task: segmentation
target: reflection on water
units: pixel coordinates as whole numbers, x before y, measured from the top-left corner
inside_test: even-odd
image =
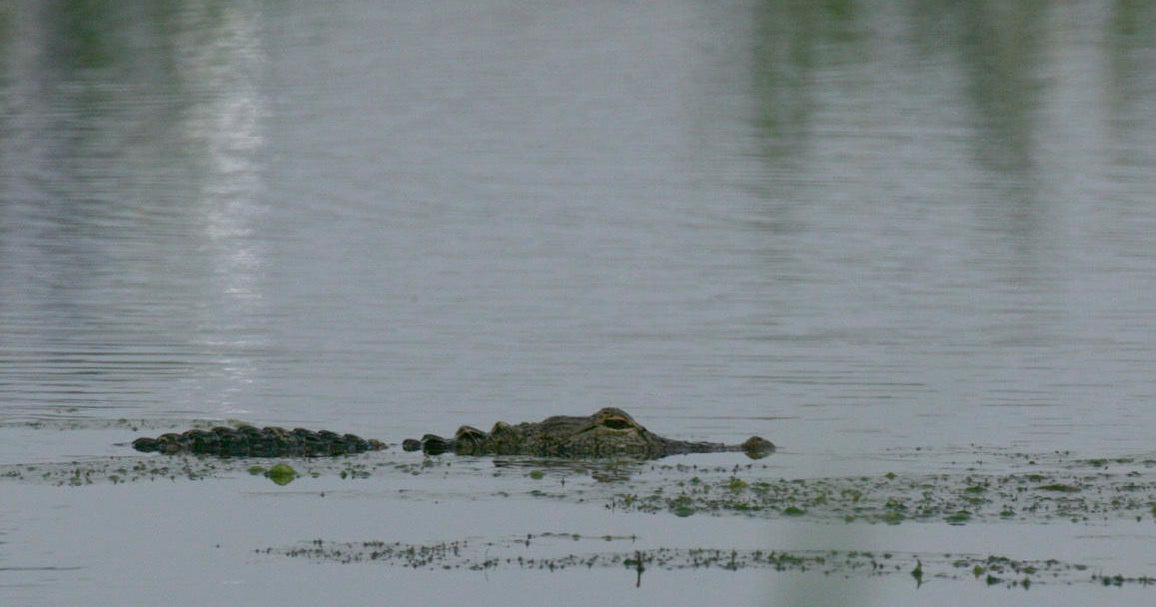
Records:
[[[1141,171],[1123,180],[1111,149],[1128,144],[1103,130],[1103,125],[1121,118],[1097,101],[1115,94],[1113,83],[1086,65],[1102,53],[1116,55],[1098,41],[1121,37],[1107,12],[1086,6],[1059,8],[1044,3],[950,6],[904,14],[901,6],[850,11],[851,5],[805,9],[793,3],[764,3],[750,62],[759,102],[750,121],[763,129],[753,145],[764,165],[718,178],[757,193],[765,213],[751,225],[775,229],[763,257],[773,264],[779,305],[768,308],[768,334],[831,335],[819,345],[840,345],[806,361],[806,375],[841,364],[856,386],[875,375],[883,389],[864,394],[875,401],[909,390],[923,412],[981,404],[1031,406],[1055,403],[1056,387],[1083,385],[1082,375],[1106,376],[1123,369],[1087,371],[1087,362],[1118,358],[1117,343],[1135,341],[1130,329],[1143,321],[1111,322],[1118,295],[1152,284],[1151,268],[1102,260],[1116,269],[1107,273],[1087,272],[1089,257],[1148,255],[1150,219],[1137,226],[1114,214],[1141,201],[1153,184]],[[828,372],[812,380],[799,376],[812,396],[836,379]],[[1135,113],[1131,119],[1151,142],[1151,121]],[[1078,386],[1080,408],[1104,399]],[[1153,80],[1150,73],[1130,73],[1129,87]],[[1114,333],[1108,342],[1088,343],[1087,334]],[[1143,409],[1143,390],[1133,396],[1133,416]],[[1106,382],[1116,389],[1143,379],[1130,373],[1132,380]]]
[[[205,327],[200,345],[211,353],[227,379],[219,398],[222,413],[232,412],[238,406],[230,395],[254,381],[255,360],[243,353],[264,348],[268,340],[250,326],[264,311],[263,279],[266,251],[254,232],[263,214],[261,166],[257,158],[263,142],[261,131],[264,105],[258,83],[263,62],[257,18],[251,7],[191,16],[182,36],[176,36],[181,78],[213,92],[188,111],[182,126],[193,149],[204,150],[196,180],[199,220],[215,302],[212,314],[201,321]],[[197,22],[209,19],[214,36],[207,40]]]
[[[124,407],[173,397],[152,382],[180,382],[190,391],[188,407],[227,410],[234,385],[251,380],[252,353],[265,346],[259,325],[265,246],[252,232],[262,213],[261,176],[256,157],[261,145],[262,100],[258,85],[262,60],[254,7],[164,6],[23,3],[8,26],[17,32],[4,50],[9,84],[4,91],[2,244],[5,254],[0,266],[3,296],[5,382],[19,396],[15,406]]]

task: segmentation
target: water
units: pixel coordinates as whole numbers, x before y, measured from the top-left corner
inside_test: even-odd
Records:
[[[831,475],[846,467],[892,469],[891,449],[986,447],[1104,457],[1150,453],[1156,348],[1156,111],[1156,20],[1146,3],[904,3],[687,2],[668,4],[451,2],[447,5],[365,2],[313,7],[268,2],[67,4],[0,1],[0,445],[0,465],[126,455],[120,417],[175,427],[195,418],[349,429],[395,442],[407,436],[621,406],[666,436],[732,442],[757,432],[783,447],[775,475]],[[163,529],[167,488],[42,489],[7,481],[0,497],[0,568],[55,567],[22,595],[17,573],[0,573],[0,594],[55,604],[82,596],[164,596],[191,605],[201,582],[252,603],[274,592],[268,565],[237,557],[260,543],[237,541],[231,557],[207,549],[170,566],[189,582],[138,580],[133,572],[156,561],[132,556],[100,580],[97,553],[68,558],[66,530],[95,510],[111,528],[130,526],[118,509],[130,505]],[[224,482],[178,488],[198,522],[225,535],[255,526],[244,490]],[[449,584],[489,603],[518,601],[494,589],[578,584],[577,574],[548,578],[495,572],[503,584],[390,570],[389,583],[418,595]],[[792,591],[773,573],[698,581],[745,604]],[[382,588],[358,570],[272,563],[362,599]],[[1113,540],[1075,541],[1078,526],[1030,539],[1002,528],[1004,552],[1041,541],[1058,553],[1097,554]],[[957,541],[925,528],[903,542],[852,528],[868,544],[927,551]],[[855,589],[888,604],[926,599],[882,580]],[[970,587],[969,601],[1058,600],[1045,589],[1016,596]],[[589,531],[670,523],[605,520],[597,510],[578,516]],[[314,515],[313,502],[269,501],[269,516]],[[1131,546],[1126,560],[1156,565],[1152,552]],[[720,532],[711,528],[651,533],[699,538]],[[358,529],[337,525],[316,531],[356,540]],[[219,581],[214,558],[248,583]],[[440,523],[417,512],[408,524],[435,531]],[[341,507],[372,518],[370,505],[346,499]],[[278,531],[265,545],[311,539]],[[672,601],[652,585],[639,602]],[[670,574],[666,588],[682,588],[692,577]],[[131,579],[139,594],[118,595],[117,584]]]

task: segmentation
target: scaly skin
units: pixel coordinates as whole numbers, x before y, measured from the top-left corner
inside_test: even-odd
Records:
[[[611,407],[602,409],[590,416],[555,416],[536,423],[522,423],[514,425],[499,421],[489,433],[463,425],[451,440],[427,433],[421,440],[408,439],[402,443],[406,451],[422,451],[428,454],[438,454],[452,451],[460,455],[527,455],[545,457],[591,458],[615,456],[625,456],[654,459],[676,454],[739,451],[753,458],[764,457],[774,451],[774,444],[756,435],[739,445],[704,442],[691,442],[665,438],[650,432],[623,410]]]
[[[290,430],[278,427],[257,428],[249,425],[243,425],[236,428],[218,427],[208,430],[193,429],[179,434],[173,433],[164,434],[156,438],[144,437],[134,440],[132,444],[137,451],[170,454],[188,453],[221,456],[269,457],[316,456],[331,456],[358,453],[386,448],[386,443],[372,439],[366,439],[350,434],[343,435],[326,430],[314,431],[301,428]]]

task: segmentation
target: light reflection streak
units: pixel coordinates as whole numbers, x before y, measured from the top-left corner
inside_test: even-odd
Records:
[[[263,346],[264,336],[253,331],[251,325],[265,303],[262,287],[267,255],[253,228],[264,214],[262,195],[264,191],[258,154],[264,143],[261,123],[265,110],[257,79],[264,62],[257,13],[245,3],[212,10],[188,11],[182,16],[188,21],[179,31],[189,33],[176,41],[181,78],[208,92],[203,101],[191,108],[182,126],[189,141],[197,144],[204,163],[196,201],[212,275],[221,296],[221,318],[207,318],[203,321],[225,323],[202,332],[207,346],[219,352],[219,366],[229,379],[219,404],[223,414],[245,413],[237,408],[230,395],[253,383],[257,365],[252,356],[238,356],[229,354]],[[210,29],[196,22],[207,19],[217,20]],[[207,39],[203,32],[213,32]]]

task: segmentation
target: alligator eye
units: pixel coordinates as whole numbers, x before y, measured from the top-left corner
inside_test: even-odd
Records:
[[[628,421],[622,418],[616,418],[609,418],[603,421],[602,425],[609,428],[619,430],[631,428],[632,424]]]

